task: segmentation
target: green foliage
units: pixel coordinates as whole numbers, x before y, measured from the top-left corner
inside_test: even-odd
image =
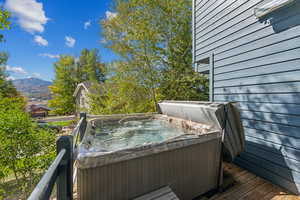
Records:
[[[185,72],[179,73],[175,71],[177,70],[169,70],[164,73],[164,78],[161,83],[160,88],[159,88],[162,96],[161,99],[176,100],[203,101],[207,101],[209,98],[208,83],[209,85],[208,79],[205,75],[201,75],[196,72],[189,70]]]
[[[26,195],[21,198],[26,198],[39,179],[41,174],[49,165],[55,155],[55,135],[50,131],[44,129],[40,129],[31,119],[25,111],[25,101],[18,94],[11,81],[7,80],[8,76],[5,70],[6,62],[8,58],[7,54],[3,52],[0,52],[0,153],[0,199],[7,199],[12,190],[19,192],[21,191]],[[0,30],[10,29],[10,13],[1,7],[0,10]],[[16,179],[16,185],[13,183],[13,190],[6,181],[11,178]],[[0,42],[3,42],[4,35],[0,34]]]
[[[0,51],[0,98],[7,97],[13,97],[18,96],[18,93],[16,89],[10,80],[7,80],[7,74],[5,70],[5,66],[8,58],[7,54],[3,52],[1,53]]]
[[[10,26],[11,22],[9,21],[10,17],[10,13],[2,7],[0,9],[0,30],[10,29]],[[4,37],[1,33],[0,36],[0,42],[2,42]]]
[[[49,106],[54,108],[53,113],[58,115],[73,114],[75,111],[75,98],[73,94],[78,84],[85,81],[100,82],[104,80],[103,70],[104,66],[100,61],[97,50],[89,50],[85,49],[81,52],[81,56],[77,62],[74,57],[70,56],[61,56],[59,60],[54,64],[55,70],[55,79],[52,86],[49,87],[52,94],[53,99],[49,101]]]
[[[77,83],[75,75],[76,75],[76,68],[75,61],[74,57],[70,56],[61,56],[59,60],[54,64],[55,70],[55,80],[53,81],[53,85],[49,87],[52,95],[52,100],[49,101],[49,106],[53,108],[54,108],[54,113],[60,115],[68,114],[72,114],[75,110],[75,100],[73,96],[73,93],[76,87]]]
[[[163,99],[176,100],[208,100],[208,87],[207,78],[194,72],[192,68],[192,32],[191,21],[192,13],[190,0],[130,0],[126,1],[120,0],[115,0],[114,12],[118,14],[115,16],[102,21],[103,31],[107,47],[110,48],[121,57],[124,63],[126,63],[126,68],[116,69],[116,73],[120,72],[126,74],[121,78],[131,81],[130,87],[143,88],[144,92],[151,96],[151,99],[147,99],[147,102],[151,101],[153,104],[152,108],[154,108],[158,101]],[[126,97],[129,90],[126,88],[120,96]],[[117,85],[122,82],[118,77]],[[125,88],[120,84],[119,88]],[[126,101],[129,103],[135,103],[130,101]]]
[[[109,114],[132,113],[138,113],[151,112],[155,111],[155,109],[152,97],[147,88],[138,83],[137,84],[138,79],[135,73],[131,73],[128,69],[128,65],[124,62],[114,63],[114,68],[113,65],[112,73],[109,80],[102,84],[94,85],[94,92],[89,96],[92,114]]]
[[[64,121],[50,122],[46,123],[51,126],[57,126],[62,127],[69,126],[75,123],[76,123],[76,122],[72,120],[67,120],[69,121]]]
[[[10,13],[2,7],[0,9],[0,30],[2,30],[9,29],[10,27],[11,22],[9,21],[10,15]]]
[[[5,67],[8,57],[7,53],[3,52],[0,52],[0,98],[7,97],[13,97],[18,95],[17,91],[13,85],[11,81],[7,80],[8,76],[5,70]],[[9,21],[10,17],[10,13],[7,11],[2,7],[0,7],[0,30],[10,29],[10,26],[11,22]],[[3,41],[4,36],[1,34],[0,35],[0,42],[4,42]]]
[[[42,172],[49,166],[55,155],[55,134],[49,130],[41,129],[34,123],[32,121],[28,114],[24,111],[25,103],[23,99],[19,98],[0,98],[0,152],[1,150],[0,159],[0,180],[4,180],[8,176],[13,175],[17,182],[18,188],[28,195],[39,179]],[[8,195],[10,191],[6,191],[5,195]]]
[[[95,82],[104,82],[105,79],[103,71],[104,69],[104,64],[100,62],[100,60],[97,49],[87,50],[88,49],[83,49],[81,53],[81,55],[77,64],[78,72],[77,76],[78,80],[78,82],[90,81]]]

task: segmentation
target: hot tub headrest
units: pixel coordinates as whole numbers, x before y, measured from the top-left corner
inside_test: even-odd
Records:
[[[202,102],[174,101],[163,101],[158,104],[160,114],[181,118],[195,122],[206,124],[211,126],[212,130],[216,130],[223,131],[223,156],[226,161],[233,161],[235,157],[244,151],[245,145],[245,141],[244,130],[241,122],[240,117],[239,111],[235,103],[223,103]]]

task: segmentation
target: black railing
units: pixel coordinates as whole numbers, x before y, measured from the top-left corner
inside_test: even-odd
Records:
[[[87,122],[85,113],[80,113],[80,120],[73,131],[71,135],[67,136],[60,136],[56,143],[57,147],[57,155],[55,159],[33,191],[28,199],[29,200],[42,200],[49,199],[56,182],[57,188],[57,200],[73,200],[73,184],[76,178],[76,171],[73,176],[73,173],[75,156],[77,151],[77,145],[82,139],[86,130]]]

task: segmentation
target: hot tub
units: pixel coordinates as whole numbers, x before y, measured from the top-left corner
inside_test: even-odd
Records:
[[[217,188],[220,183],[222,141],[224,141],[223,132],[215,124],[201,123],[196,120],[188,119],[186,117],[180,118],[176,114],[168,113],[168,105],[175,105],[174,102],[163,102],[167,105],[160,104],[161,111],[165,113],[157,114],[119,115],[98,117],[89,121],[86,134],[80,146],[77,161],[77,185],[78,198],[84,200],[94,199],[113,200],[125,200],[134,198],[165,186],[170,186],[180,199],[192,199],[204,193]]]

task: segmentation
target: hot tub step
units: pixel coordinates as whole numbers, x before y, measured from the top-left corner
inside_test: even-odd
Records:
[[[134,200],[179,200],[179,199],[169,186],[168,186],[161,188],[152,192],[146,194],[140,197],[133,199]]]

